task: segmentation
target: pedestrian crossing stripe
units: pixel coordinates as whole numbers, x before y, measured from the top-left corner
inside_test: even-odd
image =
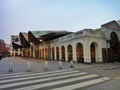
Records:
[[[75,78],[68,79],[64,80],[56,81],[54,82],[41,84],[30,86],[17,89],[13,89],[16,90],[27,90],[40,89],[41,88],[50,86],[55,85],[66,83],[78,80],[81,80],[89,78],[97,77],[99,75],[94,75],[96,74],[92,75],[89,75]]]
[[[20,74],[12,74],[12,76],[16,76],[17,75],[17,78],[8,78],[6,78],[10,76],[9,75],[0,77],[1,78],[0,83],[0,90],[12,89],[13,90],[27,90],[40,89],[45,88],[49,89],[46,87],[53,87],[53,88],[50,89],[55,90],[70,90],[79,88],[88,86],[92,85],[109,80],[109,78],[108,77],[104,77],[94,74],[90,74],[86,72],[81,72],[77,70],[58,70],[60,71],[45,72],[37,74],[39,73],[32,73],[22,74],[27,76],[21,76],[21,74],[19,75]],[[66,85],[62,86],[60,86],[58,85],[62,85],[63,84],[67,84],[67,87]],[[72,82],[74,84],[69,84]],[[59,86],[58,87],[54,87],[54,86],[58,86],[57,85]],[[4,80],[1,79],[4,78]],[[21,77],[19,78],[18,78],[19,77]]]
[[[20,75],[25,74],[30,74],[28,75],[32,74],[30,75],[34,74],[30,72],[24,72],[22,73],[10,73],[4,74],[0,74],[0,77],[5,76]],[[46,74],[58,72],[69,71],[74,70],[72,69],[67,69],[63,70],[53,71],[45,72],[40,73],[42,74]]]
[[[18,73],[8,74],[4,74],[0,75],[0,79],[10,78],[14,78],[26,76],[38,75],[47,74],[55,73],[64,72],[71,71],[73,69],[69,69],[67,70],[63,70],[53,71],[47,72],[35,73]]]
[[[0,74],[0,77],[5,76],[15,75],[26,74],[24,73],[8,73],[6,74]],[[27,72],[26,73],[27,75]],[[28,73],[29,73],[29,72],[28,71]]]
[[[7,87],[11,87],[19,85],[23,85],[27,84],[40,82],[47,81],[55,79],[61,79],[67,77],[74,76],[83,75],[87,73],[78,73],[76,74],[72,74],[64,76],[61,76],[49,78],[40,79],[36,80],[24,81],[24,83],[22,82],[15,83],[2,85],[1,84],[0,89],[3,88]]]
[[[44,78],[50,76],[62,75],[66,74],[70,74],[80,72],[78,71],[73,71],[69,72],[62,72],[51,74],[49,74],[45,75],[47,74],[40,76],[42,75],[37,76],[27,77],[20,78],[7,80],[0,81],[0,84],[3,83],[16,81],[22,80],[26,80],[39,78]]]
[[[84,87],[87,86],[95,84],[102,82],[106,80],[109,80],[109,78],[105,77],[101,77],[103,78],[100,78],[88,81],[84,82],[71,85],[63,87],[52,89],[53,90],[71,90]]]

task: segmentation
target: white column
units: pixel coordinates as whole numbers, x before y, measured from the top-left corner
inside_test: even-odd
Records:
[[[73,55],[73,61],[76,62],[77,62],[76,55],[76,44],[73,44],[72,47],[73,53],[72,51]]]
[[[102,54],[102,48],[98,46],[96,50],[97,56],[97,60],[96,58],[97,61],[95,62],[102,62],[103,59]]]
[[[40,59],[40,44],[38,47],[38,53],[39,51],[38,56]]]
[[[43,46],[43,59],[45,59],[45,48]]]
[[[35,58],[35,45],[33,43],[33,58]]]
[[[14,48],[14,55],[15,57],[16,50]]]
[[[33,57],[33,43],[30,43],[30,57]]]
[[[59,60],[62,60],[61,48],[61,46],[59,46]]]
[[[32,46],[30,46],[30,57],[32,57]]]
[[[67,45],[65,45],[65,61],[68,61],[68,52]]]
[[[22,48],[21,56],[23,57],[23,53],[24,49]]]
[[[52,48],[50,46],[49,51],[49,59],[52,60]]]
[[[11,57],[13,52],[12,49],[13,49],[11,44],[10,51],[10,52]]]
[[[20,55],[21,51],[21,49],[18,49],[18,55]]]
[[[57,57],[55,56],[57,55],[56,52],[56,45],[54,48],[54,59],[56,60]]]
[[[89,37],[86,37],[84,40],[83,47],[84,51],[83,49],[84,53],[84,63],[91,63],[90,48],[90,43],[89,45],[90,42]]]

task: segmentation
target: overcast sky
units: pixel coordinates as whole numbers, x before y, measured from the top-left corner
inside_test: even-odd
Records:
[[[0,39],[6,40],[5,41],[6,43],[10,43],[10,36],[13,35],[19,34],[19,32],[28,32],[29,30],[33,31],[40,30],[65,30],[74,32],[87,28],[91,28],[93,29],[98,28],[103,24],[113,20],[119,20],[120,18],[120,0],[0,0]]]

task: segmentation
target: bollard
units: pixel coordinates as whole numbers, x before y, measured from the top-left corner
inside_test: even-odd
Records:
[[[44,63],[44,70],[48,70],[48,62],[46,60]]]
[[[27,72],[30,72],[31,70],[31,65],[28,61],[27,66]]]
[[[62,63],[63,62],[59,61],[59,69],[62,69]]]
[[[10,63],[9,66],[9,72],[13,72],[13,63]]]
[[[69,62],[71,63],[71,66],[69,67],[73,68],[74,67],[73,62],[74,61]]]

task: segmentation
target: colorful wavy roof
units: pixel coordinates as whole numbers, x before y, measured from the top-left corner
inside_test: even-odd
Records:
[[[53,33],[53,31],[31,31],[31,32],[35,37],[36,38],[41,38],[41,36],[48,34]]]

